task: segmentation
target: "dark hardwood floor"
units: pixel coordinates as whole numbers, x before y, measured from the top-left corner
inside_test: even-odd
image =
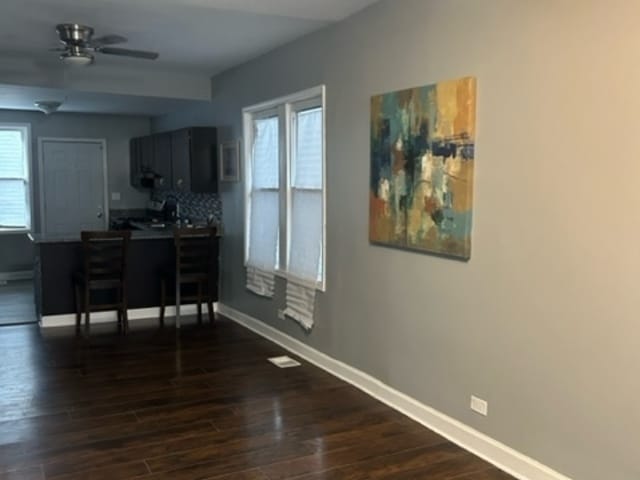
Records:
[[[27,280],[25,281],[12,281],[6,284],[0,284],[0,326],[27,323],[36,323],[35,305],[33,287],[33,280]]]
[[[184,327],[178,337],[174,329],[133,330],[126,338],[94,328],[89,339],[76,338],[71,332],[47,331],[43,336],[35,325],[0,328],[0,480],[14,480],[187,479],[250,480],[302,479],[407,479],[508,480],[509,476],[325,372],[304,362],[300,368],[278,369],[266,361],[267,357],[285,354],[283,350],[223,318],[214,325]]]

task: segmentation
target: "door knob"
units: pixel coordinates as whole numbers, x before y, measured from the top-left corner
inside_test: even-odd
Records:
[[[98,212],[97,214],[97,218],[101,218],[103,217],[103,213],[102,212]]]

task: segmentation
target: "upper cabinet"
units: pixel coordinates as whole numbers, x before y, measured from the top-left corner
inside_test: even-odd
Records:
[[[191,129],[182,129],[170,133],[171,137],[171,152],[173,163],[173,168],[172,189],[182,191],[191,191],[191,161],[192,157],[191,148]]]
[[[141,188],[169,189],[199,193],[216,193],[218,189],[217,167],[218,163],[217,134],[216,129],[212,127],[194,127],[143,137],[131,139],[131,185]]]
[[[172,166],[171,145],[171,135],[168,133],[162,133],[160,134],[156,134],[151,137],[153,141],[153,171],[156,176],[155,187],[157,189],[171,189]]]
[[[152,174],[153,169],[154,149],[153,137],[147,136],[132,139],[130,142],[130,173],[131,185],[138,188],[142,187],[143,179]]]
[[[215,128],[198,127],[191,130],[192,134],[191,143],[191,191],[196,192],[218,192],[218,155],[217,132]],[[210,185],[215,186],[215,190],[211,190]]]

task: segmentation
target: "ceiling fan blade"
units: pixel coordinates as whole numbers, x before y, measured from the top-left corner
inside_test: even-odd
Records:
[[[67,47],[55,47],[53,48],[49,48],[48,51],[53,52],[63,52],[67,51]]]
[[[127,38],[119,35],[107,35],[93,39],[92,39],[90,43],[91,47],[97,48],[102,46],[123,43],[127,42]]]
[[[144,51],[119,48],[107,47],[102,47],[97,50],[98,52],[111,55],[115,55],[132,57],[136,58],[154,60],[158,58],[159,54],[155,52]]]

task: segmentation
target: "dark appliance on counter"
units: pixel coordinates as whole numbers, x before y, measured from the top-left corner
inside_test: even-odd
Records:
[[[164,209],[164,218],[166,221],[177,222],[180,218],[180,207],[178,199],[173,195],[169,195],[165,198]]]
[[[158,189],[163,188],[165,182],[164,177],[158,174],[151,171],[140,173],[140,186],[144,188],[154,189]]]

